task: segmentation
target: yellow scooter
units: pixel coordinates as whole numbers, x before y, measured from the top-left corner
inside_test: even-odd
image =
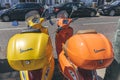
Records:
[[[44,23],[44,18],[40,18],[40,16],[35,14],[35,15],[32,16],[26,19],[26,21],[29,27],[27,28],[29,29],[24,30],[20,33],[16,34],[10,38],[9,43],[8,41],[7,54],[7,58],[10,66],[14,69],[20,71],[20,76],[21,80],[52,80],[52,78],[54,70],[54,60],[52,51],[52,47],[51,40],[48,33],[48,29],[42,26],[43,21]]]

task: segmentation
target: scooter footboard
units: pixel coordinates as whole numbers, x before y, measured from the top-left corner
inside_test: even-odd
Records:
[[[78,74],[78,71],[77,66],[71,64],[64,54],[64,51],[62,51],[59,56],[59,64],[61,71],[65,78],[67,78],[67,80],[84,80],[82,76],[82,74],[81,76],[79,72]]]

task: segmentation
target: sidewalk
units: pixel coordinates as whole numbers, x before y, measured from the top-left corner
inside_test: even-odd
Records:
[[[7,73],[0,73],[0,80],[20,80],[18,72],[9,72]]]

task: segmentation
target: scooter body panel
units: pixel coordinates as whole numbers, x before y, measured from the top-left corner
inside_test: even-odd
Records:
[[[112,63],[113,59],[113,51],[112,46],[110,42],[106,37],[101,34],[97,33],[98,34],[77,34],[73,36],[70,38],[69,39],[66,43],[64,48],[65,48],[66,53],[69,57],[71,61],[72,62],[77,66],[82,68],[85,69],[91,70],[96,69],[104,68],[108,66]]]
[[[53,59],[49,62],[51,63],[49,64],[42,69],[35,70],[29,71],[20,71],[20,79],[23,80],[52,80],[52,78],[54,70],[54,58],[51,58]]]
[[[69,26],[72,21],[72,19],[70,18],[61,18],[57,21],[57,25],[60,27],[65,28],[69,27]]]
[[[43,27],[42,24],[45,20],[43,19],[45,18],[40,18],[36,20],[35,21],[35,17],[34,16],[30,17],[27,21],[28,25],[36,29],[41,29]],[[37,17],[37,16],[36,15],[36,17]],[[34,21],[34,22],[33,23],[33,21]]]
[[[51,44],[48,44],[49,36],[47,34],[43,33],[23,33],[21,34],[17,34],[14,36],[9,40],[8,49],[8,56],[7,54],[8,61],[11,67],[17,70],[31,70],[38,69],[43,67],[47,64],[49,63],[51,56],[52,58],[52,53],[47,53],[46,49],[47,45],[49,45]],[[33,66],[36,64],[37,64],[39,65]],[[51,49],[50,51],[52,51]],[[40,64],[38,63],[42,63]],[[29,36],[30,35],[32,36]],[[15,64],[17,65],[14,65]]]
[[[78,70],[78,67],[72,63],[71,63],[69,59],[68,60],[64,53],[66,52],[62,51],[59,56],[59,63],[61,71],[63,74],[67,79],[68,80],[84,80],[83,76],[82,76]]]
[[[62,50],[62,44],[65,43],[66,40],[70,38],[73,34],[73,29],[70,27],[66,27],[68,28],[64,28],[58,32],[57,31],[55,39],[56,47],[57,55],[59,55]]]
[[[22,34],[17,34],[12,37],[9,41],[8,48],[8,56],[7,54],[8,59],[19,60],[26,60],[33,59],[37,59],[41,58],[45,56],[46,55],[42,53],[44,53],[48,42],[48,38],[49,38],[47,34],[41,33],[20,33]],[[9,54],[10,52],[10,56]]]
[[[67,80],[98,80],[97,73],[96,74],[96,69],[99,69],[109,66],[113,60],[113,55],[112,46],[109,40],[103,35],[99,33],[95,32],[90,32],[89,34],[87,33],[78,33],[69,38],[65,43],[65,44],[62,45],[62,52],[60,52],[59,57],[59,61],[60,69],[64,76],[65,78],[66,76]],[[98,52],[95,52],[95,48],[97,50],[98,48]]]

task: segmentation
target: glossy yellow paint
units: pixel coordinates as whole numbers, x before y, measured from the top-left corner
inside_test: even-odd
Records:
[[[47,46],[51,45],[49,41],[49,36],[47,34],[43,33],[26,33],[24,34],[17,34],[10,39],[8,44],[8,48],[7,52],[8,54],[7,56],[9,63],[11,66],[12,67],[17,70],[30,70],[42,68],[47,64],[49,64],[49,59],[51,58],[52,54],[52,46],[49,47],[49,49],[50,50],[45,50],[48,49]],[[33,65],[38,64],[35,66]],[[32,36],[29,36],[30,35]],[[48,52],[49,51],[49,54]],[[15,64],[17,65],[14,65]]]
[[[42,75],[42,79],[40,80],[52,80],[52,78],[54,70],[54,59],[52,57],[51,60],[49,64],[50,65],[48,65],[43,68]],[[28,71],[20,71],[20,79],[23,80],[30,80],[28,75]],[[47,74],[49,75],[46,75]]]
[[[28,75],[28,71],[30,70],[34,70],[41,69],[43,70],[42,75],[42,79],[40,80],[52,80],[52,78],[54,70],[54,62],[53,51],[52,44],[50,38],[48,34],[48,29],[42,26],[42,22],[44,21],[44,18],[40,18],[38,23],[36,23],[32,22],[32,18],[27,21],[28,25],[36,29],[40,29],[40,32],[38,33],[31,32],[29,33],[19,33],[11,37],[8,43],[7,52],[7,58],[10,65],[13,69],[21,71],[20,72],[20,74],[21,80],[30,80]]]
[[[20,71],[20,79],[23,80],[29,80],[28,71]]]
[[[32,27],[37,29],[41,29],[42,27],[42,23],[44,22],[44,18],[39,18],[39,22],[38,23],[34,23],[31,18],[28,22],[28,25]]]

